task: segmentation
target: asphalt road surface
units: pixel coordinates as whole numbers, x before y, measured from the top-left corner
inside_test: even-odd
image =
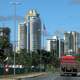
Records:
[[[60,76],[60,74],[59,73],[53,74],[55,73],[48,73],[48,75],[44,75],[32,78],[26,78],[21,80],[80,80],[80,76],[75,76],[77,77],[72,76],[68,75],[70,76]]]

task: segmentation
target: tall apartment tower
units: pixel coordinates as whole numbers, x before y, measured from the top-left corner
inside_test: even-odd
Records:
[[[39,14],[36,10],[33,9],[32,11],[31,9],[25,17],[25,21],[27,25],[27,50],[28,52],[38,50],[36,49],[41,49],[41,22]]]
[[[20,51],[22,49],[26,49],[27,47],[27,28],[25,23],[22,23],[18,24],[18,40],[17,51]]]
[[[80,33],[76,32],[65,32],[64,35],[64,53],[67,54],[70,52],[74,53],[78,53],[78,48],[80,48]]]

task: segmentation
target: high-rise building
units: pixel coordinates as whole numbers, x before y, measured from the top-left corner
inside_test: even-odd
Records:
[[[0,27],[0,48],[4,48],[9,45],[7,44],[10,43],[10,29],[7,27]]]
[[[25,21],[27,25],[27,50],[28,52],[38,50],[36,49],[41,49],[41,22],[39,14],[36,10],[33,9],[32,11],[31,9],[25,17]]]
[[[57,36],[53,36],[53,38],[49,39],[47,39],[47,51],[54,53],[54,56],[60,57],[63,53],[64,51],[64,44],[63,40],[58,38]],[[60,52],[59,53],[59,51],[60,51]]]
[[[20,23],[18,26],[18,40],[17,51],[20,51],[22,49],[27,49],[27,28],[25,23]]]
[[[0,27],[0,49],[3,49],[4,50],[4,54],[8,55],[8,53],[9,55],[12,50],[12,44],[10,42],[10,28],[6,27]]]
[[[71,52],[74,53],[78,53],[78,48],[80,48],[80,33],[71,31],[72,32],[65,32],[64,35],[64,53],[67,54]]]

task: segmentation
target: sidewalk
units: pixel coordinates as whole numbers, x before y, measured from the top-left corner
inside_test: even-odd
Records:
[[[47,75],[47,73],[45,72],[37,72],[35,73],[23,74],[21,74],[15,75],[15,77],[12,75],[5,75],[1,77],[0,76],[0,80],[19,80],[23,78],[35,77],[43,75]]]

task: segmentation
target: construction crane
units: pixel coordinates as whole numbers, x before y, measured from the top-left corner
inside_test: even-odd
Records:
[[[19,20],[24,20],[25,18],[21,16],[15,16],[17,17],[13,16],[0,16],[0,21],[6,20],[10,20],[14,19]]]
[[[0,22],[2,22],[4,23],[2,23],[3,25],[4,26],[5,26],[4,22],[2,21],[11,21],[15,19],[18,21],[19,24],[21,20],[22,22],[22,20],[25,21],[25,18],[22,16],[15,16],[17,17],[13,16],[0,16]]]

